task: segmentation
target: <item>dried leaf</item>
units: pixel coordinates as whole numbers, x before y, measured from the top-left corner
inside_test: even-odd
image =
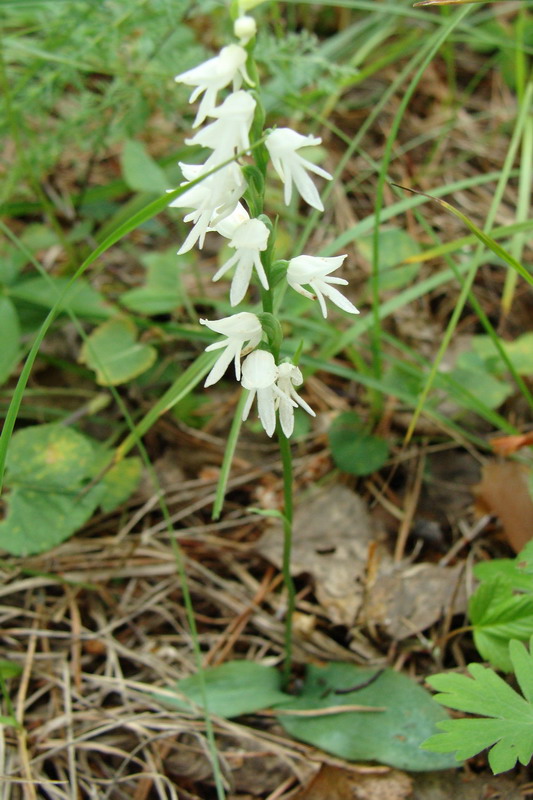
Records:
[[[307,573],[314,578],[316,595],[333,624],[352,625],[360,608],[363,594],[363,583],[368,555],[369,545],[373,538],[372,525],[364,505],[360,498],[345,486],[337,485],[312,492],[297,506],[294,519],[293,546],[291,560],[291,574],[296,575]],[[280,524],[276,521],[264,534],[257,545],[257,550],[280,569],[282,562],[282,548],[283,538]]]
[[[307,786],[302,789],[294,796],[293,800],[403,800],[411,795],[412,781],[409,776],[398,770],[391,770],[384,774],[362,774],[358,772],[324,764]]]
[[[516,553],[520,552],[527,542],[533,538],[533,503],[528,488],[528,482],[530,471],[525,465],[510,461],[504,462],[494,461],[486,464],[483,469],[481,482],[475,489],[478,500],[478,506],[484,511],[498,516],[501,521],[506,538]]]

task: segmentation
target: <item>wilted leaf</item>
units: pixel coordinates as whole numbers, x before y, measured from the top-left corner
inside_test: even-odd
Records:
[[[510,461],[503,462],[497,461],[485,463],[482,473],[482,481],[475,489],[479,505],[481,509],[499,517],[502,523],[506,537],[515,552],[519,552],[529,540],[533,538],[533,501],[529,492],[528,483],[531,472],[525,465]]]
[[[118,385],[133,379],[148,369],[154,362],[157,354],[154,348],[136,341],[137,331],[135,325],[129,318],[116,318],[105,323],[95,329],[84,343],[79,359],[97,372],[97,382],[101,385]]]

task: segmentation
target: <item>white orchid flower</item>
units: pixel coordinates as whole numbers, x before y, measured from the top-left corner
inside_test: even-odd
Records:
[[[266,250],[269,236],[269,231],[265,223],[258,219],[249,219],[242,222],[234,231],[228,246],[236,249],[236,253],[222,265],[213,277],[213,281],[219,280],[232,266],[236,265],[236,269],[232,280],[230,292],[230,302],[233,307],[241,302],[244,297],[249,286],[253,268],[255,267],[262,286],[268,290],[269,284],[261,260],[260,252]]]
[[[190,208],[194,209],[184,217],[185,222],[193,222],[194,226],[177,254],[182,254],[189,251],[198,241],[198,247],[202,248],[207,230],[211,230],[234,211],[247,186],[240,167],[234,163],[230,163],[185,192],[170,203],[169,207]],[[186,180],[183,185],[201,176],[205,169],[205,165],[191,165],[179,163]]]
[[[260,321],[256,315],[248,312],[242,312],[232,316],[215,321],[200,319],[200,323],[217,333],[224,335],[227,340],[213,343],[207,347],[205,351],[212,351],[224,348],[222,352],[206,379],[204,386],[208,387],[219,381],[223,376],[232,360],[234,361],[236,378],[240,381],[241,375],[240,357],[243,350],[249,351],[258,345],[262,337],[262,329]]]
[[[270,155],[275,170],[284,184],[284,204],[289,205],[292,195],[292,184],[294,183],[301,197],[311,206],[320,211],[325,210],[316,187],[306,170],[314,173],[328,180],[333,178],[328,172],[304,158],[297,151],[301,148],[320,144],[322,138],[302,135],[288,128],[280,128],[271,132],[268,136],[265,143]]]
[[[297,393],[294,387],[299,386],[303,383],[303,377],[299,368],[293,364],[288,362],[284,362],[278,366],[277,393],[277,403],[279,410],[279,418],[282,430],[287,438],[292,435],[294,427],[294,408],[298,405],[312,416],[316,416],[314,411]]]
[[[315,257],[307,255],[302,255],[290,260],[286,275],[289,285],[296,291],[304,296],[314,300],[316,295],[324,318],[328,317],[324,296],[347,313],[358,314],[358,309],[331,284],[347,285],[349,281],[336,277],[329,277],[329,274],[339,268],[347,256],[345,255],[333,257]],[[303,288],[303,284],[308,285],[314,290],[315,295]]]
[[[259,419],[269,438],[274,434],[276,423],[276,403],[277,391],[276,383],[278,372],[274,358],[270,352],[255,349],[244,361],[242,365],[242,375],[241,382],[243,387],[249,391],[243,411],[242,418],[243,422],[247,419],[254,400],[257,395]]]
[[[184,140],[187,145],[197,145],[210,148],[213,152],[204,166],[209,169],[231,158],[241,151],[248,151],[250,146],[249,133],[252,124],[256,103],[255,99],[247,92],[242,90],[229,95],[221,105],[210,112],[209,116],[214,117],[215,121],[206,126],[195,134],[192,138]]]
[[[232,84],[234,92],[240,88],[244,79],[250,86],[254,85],[246,71],[247,51],[238,44],[231,44],[220,51],[219,55],[208,60],[198,66],[176,76],[175,81],[196,87],[189,98],[190,103],[195,102],[201,94],[204,94],[192,127],[199,126],[213,110],[216,105],[218,91]]]

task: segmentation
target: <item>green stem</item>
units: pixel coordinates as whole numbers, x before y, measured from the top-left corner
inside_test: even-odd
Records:
[[[283,681],[285,688],[290,680],[292,663],[292,638],[293,632],[292,628],[296,599],[296,592],[290,569],[292,545],[293,501],[293,481],[292,454],[289,440],[282,431],[278,423],[277,432],[283,469],[284,504],[283,527],[284,536],[283,541],[283,548],[282,571],[284,582],[287,592],[287,604],[284,639],[284,654]]]

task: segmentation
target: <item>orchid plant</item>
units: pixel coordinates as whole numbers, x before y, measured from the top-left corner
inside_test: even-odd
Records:
[[[256,32],[255,20],[238,8],[233,29],[237,42],[222,48],[218,55],[176,77],[177,82],[194,87],[189,102],[200,100],[193,127],[198,129],[186,144],[199,145],[212,151],[203,164],[180,164],[184,178],[183,191],[169,206],[188,210],[183,220],[194,224],[178,253],[182,254],[196,246],[202,249],[207,235],[214,233],[224,238],[235,252],[212,277],[213,282],[222,279],[233,269],[229,297],[231,306],[236,307],[244,301],[253,280],[260,285],[262,309],[256,313],[241,311],[220,320],[201,319],[200,323],[224,338],[209,345],[207,351],[221,351],[204,384],[208,387],[220,381],[233,361],[235,376],[247,394],[240,406],[243,421],[247,419],[256,400],[260,423],[270,438],[277,430],[284,471],[284,578],[288,593],[285,644],[285,673],[288,678],[291,662],[292,619],[295,595],[289,568],[292,516],[292,465],[289,441],[294,429],[294,411],[298,406],[314,417],[315,411],[296,391],[304,382],[296,359],[280,360],[282,330],[279,318],[274,315],[273,287],[284,280],[287,286],[312,301],[317,300],[323,316],[327,316],[326,299],[347,313],[358,314],[358,309],[335,287],[348,284],[346,280],[331,275],[344,263],[346,255],[327,258],[302,253],[288,261],[274,261],[275,225],[264,213],[266,175],[269,161],[284,187],[284,203],[290,205],[295,190],[308,205],[321,212],[325,209],[310,172],[325,180],[333,179],[328,172],[305,158],[301,151],[321,143],[320,137],[300,133],[287,127],[271,129],[264,127],[265,111],[262,104],[253,52]],[[220,96],[225,90],[228,95],[221,101]]]

